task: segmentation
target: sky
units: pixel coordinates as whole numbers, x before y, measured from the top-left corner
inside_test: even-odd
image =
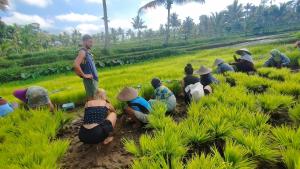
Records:
[[[79,30],[83,34],[95,34],[104,30],[104,24],[102,19],[103,15],[102,4],[102,0],[9,0],[10,4],[7,11],[3,12],[0,11],[1,20],[8,24],[13,24],[15,23],[21,25],[32,23],[39,23],[42,29],[52,33],[71,32],[75,29]],[[127,29],[132,28],[131,22],[133,17],[135,17],[139,8],[152,0],[107,0],[107,4],[109,21],[109,27],[119,28],[120,27]],[[181,20],[188,16],[194,19],[195,24],[199,22],[199,16],[205,14],[209,15],[213,12],[217,12],[226,9],[227,6],[233,3],[233,0],[206,0],[206,4],[202,4],[193,2],[182,5],[172,5],[171,13],[176,12]],[[149,9],[143,13],[142,18],[149,29],[157,30],[161,24],[165,24],[167,19],[167,10],[163,7],[159,7],[154,9]],[[257,5],[259,4],[261,0],[239,0],[239,2],[244,4],[249,3]],[[288,0],[277,0],[274,2],[279,3],[285,2]]]

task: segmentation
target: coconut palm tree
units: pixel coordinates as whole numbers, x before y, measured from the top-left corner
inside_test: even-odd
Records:
[[[147,28],[147,27],[144,23],[144,22],[140,17],[139,15],[134,18],[132,18],[132,22],[131,22],[134,29],[136,29],[138,32],[138,37],[140,40],[141,33],[141,29]]]
[[[8,5],[8,0],[0,0],[0,10],[6,10],[6,9]]]
[[[170,11],[173,4],[179,4],[179,5],[190,2],[194,2],[205,3],[205,0],[154,0],[146,4],[139,9],[139,14],[143,11],[149,8],[155,8],[155,7],[164,5],[166,8],[168,12],[167,20],[166,31],[165,40],[164,44],[167,45],[168,45],[170,30]]]
[[[103,17],[105,29],[105,39],[104,48],[106,51],[109,45],[109,31],[108,24],[107,9],[106,0],[102,0],[103,9],[104,17]]]

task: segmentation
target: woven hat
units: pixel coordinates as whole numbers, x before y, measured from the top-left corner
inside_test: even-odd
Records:
[[[213,71],[211,69],[204,66],[201,66],[200,69],[194,72],[196,74],[203,75],[211,73]]]
[[[138,97],[138,91],[135,89],[131,87],[126,87],[122,89],[122,90],[117,97],[118,100],[123,101],[130,101]]]
[[[220,58],[216,59],[213,66],[217,66],[222,63],[224,63],[224,60],[222,59],[218,59]]]
[[[236,54],[241,55],[243,53],[241,52],[245,52],[250,55],[251,55],[251,53],[248,49],[244,48],[238,50],[237,49]]]

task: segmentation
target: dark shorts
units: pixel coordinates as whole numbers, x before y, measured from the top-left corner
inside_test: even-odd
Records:
[[[105,120],[104,122],[95,127],[91,129],[87,129],[83,126],[81,126],[79,133],[79,138],[81,142],[88,144],[98,144],[104,141],[109,135],[109,133],[113,132],[113,128],[112,124],[109,120]]]

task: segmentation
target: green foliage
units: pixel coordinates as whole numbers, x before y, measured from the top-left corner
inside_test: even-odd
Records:
[[[289,115],[290,117],[295,123],[300,124],[300,104],[297,104],[297,105],[293,107],[293,108],[289,110]]]
[[[191,160],[187,163],[187,169],[196,169],[194,168],[201,169],[225,169],[229,168],[229,166],[228,164],[223,162],[223,159],[218,156],[207,155],[201,154],[196,156]]]
[[[276,128],[272,129],[272,133],[275,139],[275,140],[282,148],[286,149],[290,148],[300,150],[300,130],[299,128],[295,130],[287,127],[278,127],[280,128]]]
[[[256,134],[251,133],[253,132],[245,133],[240,130],[238,130],[233,133],[232,134],[235,141],[239,144],[243,145],[248,152],[248,153],[252,158],[257,159],[262,159],[268,161],[276,161],[277,157],[278,157],[278,153],[270,144],[270,140],[264,133]]]
[[[26,112],[22,110],[17,110],[13,113],[4,118],[0,118],[0,135],[2,139],[0,146],[0,157],[1,163],[0,167],[5,165],[5,168],[60,168],[57,164],[58,160],[63,156],[67,149],[70,141],[62,140],[58,139],[54,140],[59,129],[64,124],[65,118],[62,112],[57,112],[54,116],[48,112],[43,110],[31,111]]]
[[[270,93],[266,93],[266,94],[256,96],[260,106],[264,112],[271,112],[275,111],[280,108],[288,108],[294,101],[292,96],[277,94]]]

